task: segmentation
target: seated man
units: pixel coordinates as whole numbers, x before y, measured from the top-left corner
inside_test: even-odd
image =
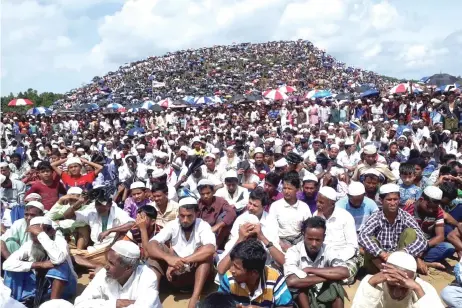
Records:
[[[7,162],[0,162],[0,172],[5,178],[2,182],[0,186],[0,198],[6,201],[10,206],[19,205],[23,205],[26,189],[25,184],[18,179],[14,178],[9,166]]]
[[[187,197],[180,200],[179,205],[180,205],[178,219],[171,221],[157,234],[152,238],[147,252],[150,258],[152,259],[150,263],[159,280],[163,275],[175,287],[193,286],[193,292],[188,305],[189,308],[194,308],[203,289],[205,283],[212,271],[213,267],[213,256],[216,250],[216,239],[209,224],[198,217],[199,212],[197,200],[191,197]],[[171,245],[170,249],[165,245],[168,241]]]
[[[318,179],[315,175],[311,173],[307,173],[307,175],[303,178],[302,183],[302,191],[297,192],[297,199],[307,204],[309,207],[312,214],[317,210],[316,202],[317,198],[318,190],[319,190]]]
[[[149,245],[149,241],[156,233],[156,221],[158,213],[154,207],[150,205],[145,205],[137,210],[137,214],[136,221],[135,225],[129,230],[124,238],[124,240],[132,241],[140,247],[141,257],[144,260],[147,256],[147,250]]]
[[[176,219],[178,215],[179,205],[177,202],[168,198],[168,186],[164,183],[153,183],[151,188],[151,192],[152,206],[156,209],[157,213],[157,217],[155,221],[156,225],[156,233],[160,231],[168,222]]]
[[[399,207],[399,186],[395,184],[386,184],[380,187],[380,196],[383,206],[382,211],[378,211],[373,213],[360,232],[358,239],[359,245],[365,250],[364,255],[364,266],[369,273],[374,274],[378,272],[382,267],[382,263],[385,263],[392,252],[403,249],[408,253],[416,257],[423,253],[427,247],[427,241],[419,226],[413,217]]]
[[[371,199],[365,196],[365,187],[362,183],[358,182],[352,182],[348,188],[348,196],[340,199],[336,202],[335,207],[344,209],[351,214],[355,221],[355,226],[357,233],[362,228],[372,213],[378,210],[377,204]]]
[[[444,219],[444,233],[446,240],[454,246],[459,257],[462,258],[462,239],[461,235],[462,225],[462,199],[458,197],[458,191],[457,187],[454,183],[448,182],[444,182],[439,185],[439,188],[443,191],[443,196],[441,200],[441,208],[443,209]]]
[[[231,250],[230,255],[231,266],[229,271],[220,277],[220,281],[219,292],[232,295],[237,305],[236,307],[241,307],[240,303],[248,303],[250,307],[293,307],[292,297],[283,276],[275,269],[265,265],[267,257],[265,250],[261,242],[256,239],[248,239],[239,243]]]
[[[128,213],[128,214],[132,219],[136,218],[138,208],[139,208],[145,205],[151,204],[151,200],[147,197],[146,192],[146,185],[142,182],[138,181],[134,182],[130,185],[130,196],[125,200],[124,207],[124,211]]]
[[[91,268],[96,268],[92,266],[84,259],[93,260],[95,264],[105,264],[105,254],[109,247],[108,247],[120,233],[124,234],[133,227],[134,223],[133,219],[129,217],[127,213],[118,207],[108,195],[107,197],[102,189],[97,196],[93,207],[80,211],[81,204],[78,203],[67,209],[63,216],[67,219],[73,219],[77,222],[82,222],[88,225],[91,230],[87,236],[84,250],[78,249],[72,252],[75,257],[76,262],[83,266]],[[80,256],[86,259],[79,258]]]
[[[335,257],[345,262],[350,274],[347,283],[350,284],[354,283],[355,277],[363,263],[363,259],[359,252],[356,229],[354,219],[345,209],[335,206],[335,203],[337,195],[336,191],[330,187],[322,187],[319,191],[317,198],[317,205],[318,209],[314,215],[319,216],[325,219],[327,228],[324,242],[330,249],[331,253],[335,255]]]
[[[198,217],[207,222],[212,228],[212,232],[215,233],[217,238],[216,243],[218,248],[222,247],[229,235],[232,225],[236,218],[236,210],[223,198],[214,196],[214,183],[209,180],[205,179],[198,182],[198,189],[200,196],[198,203],[199,210]]]
[[[292,289],[296,289],[298,294],[296,301],[300,308],[317,307],[344,307],[344,292],[343,287],[338,283],[350,276],[348,269],[344,261],[338,259],[336,255],[324,242],[326,235],[326,221],[320,217],[317,216],[306,219],[302,224],[301,231],[303,235],[303,240],[289,249],[286,254],[285,258],[284,273],[287,280],[287,286]]]
[[[279,241],[277,223],[274,219],[270,218],[268,213],[264,211],[264,203],[266,198],[266,194],[260,187],[250,193],[249,202],[247,206],[247,211],[238,217],[234,223],[231,232],[229,240],[226,244],[224,253],[219,257],[223,259],[218,264],[218,272],[221,276],[228,271],[231,266],[230,252],[237,244],[250,238],[256,238],[262,242],[267,252],[267,265],[270,265],[273,261],[277,263],[277,266],[282,267],[284,263],[284,255],[280,246]]]
[[[0,238],[0,250],[3,261],[4,260],[8,259],[12,253],[16,251],[26,243],[30,240],[30,235],[27,231],[31,220],[36,217],[43,216],[44,207],[43,204],[37,201],[31,201],[26,205],[25,210],[24,218],[17,220],[12,224],[11,228],[6,231]]]
[[[462,307],[462,259],[455,265],[454,269],[454,273],[456,280],[456,282],[444,288],[441,293],[441,297],[446,304],[447,304],[448,308],[455,308]]]
[[[107,265],[97,273],[93,279],[80,296],[75,299],[75,308],[82,308],[129,307],[158,308],[162,307],[159,298],[159,294],[157,286],[157,278],[153,271],[147,266],[139,264],[140,260],[140,252],[138,246],[131,242],[127,241],[117,241],[107,253]]]
[[[27,241],[4,262],[3,267],[5,271],[5,285],[12,290],[12,297],[17,300],[33,303],[36,307],[43,301],[50,299],[58,299],[62,298],[71,299],[74,295],[76,291],[77,281],[77,277],[73,269],[72,262],[70,258],[66,241],[52,226],[52,221],[48,218],[41,216],[37,216],[30,220],[30,225],[26,231],[30,234],[31,240]]]
[[[422,257],[420,255],[417,260],[418,268],[418,272],[425,275],[428,274],[427,265],[439,269],[445,269],[445,266],[439,262],[445,262],[445,259],[453,255],[455,251],[454,245],[444,241],[444,213],[440,206],[443,193],[437,186],[427,186],[419,199],[414,203],[408,205],[403,209],[414,217],[422,231],[428,241],[428,246]]]
[[[372,168],[370,169],[364,169],[361,174],[359,181],[364,184],[365,190],[365,196],[372,200],[377,204],[378,208],[381,208],[381,204],[379,196],[379,188],[381,184],[385,181],[385,177],[377,170]]]
[[[232,206],[233,206],[238,213],[242,212],[245,208],[248,202],[249,197],[249,193],[248,189],[238,185],[238,177],[237,172],[233,170],[229,170],[224,174],[225,187],[220,188],[216,191],[215,196],[223,198]]]
[[[265,177],[265,178],[259,187],[263,187],[265,191],[269,198],[269,204],[265,207],[265,211],[267,211],[268,213],[270,206],[271,208],[272,203],[283,198],[283,194],[279,191],[279,187],[281,183],[281,176],[278,174],[274,172],[269,172]]]
[[[444,308],[434,287],[417,276],[417,265],[413,256],[403,251],[397,251],[391,253],[382,271],[374,275],[367,275],[361,282],[353,300],[352,308],[372,308],[395,307],[410,308],[421,307]]]

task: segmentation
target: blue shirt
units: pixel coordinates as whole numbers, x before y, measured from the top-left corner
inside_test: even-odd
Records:
[[[400,185],[399,183],[400,189],[400,205],[403,206],[406,202],[408,200],[412,199],[415,201],[419,199],[422,193],[422,192],[421,188],[420,188],[414,184],[407,186],[402,183]]]
[[[360,229],[364,226],[370,215],[376,211],[378,211],[378,207],[375,201],[367,197],[365,197],[360,207],[358,208],[352,206],[349,202],[348,197],[343,197],[336,202],[335,206],[344,209],[350,213],[353,217],[355,221],[356,231],[360,232]]]

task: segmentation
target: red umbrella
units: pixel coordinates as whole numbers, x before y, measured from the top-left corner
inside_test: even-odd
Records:
[[[8,106],[24,106],[33,105],[33,102],[31,100],[27,99],[14,99],[8,103]]]
[[[291,93],[297,91],[296,87],[292,86],[283,86],[278,89],[278,90],[285,93]]]
[[[264,97],[269,99],[276,100],[285,100],[289,97],[283,92],[278,90],[268,90],[263,93],[263,95]]]

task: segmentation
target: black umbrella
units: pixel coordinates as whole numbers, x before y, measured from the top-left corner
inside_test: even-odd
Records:
[[[236,94],[238,95],[235,95],[228,100],[228,102],[234,103],[238,103],[242,102],[246,100],[246,97],[245,96],[241,94]]]
[[[342,93],[338,94],[336,97],[335,95],[335,99],[340,100],[348,100],[352,98],[352,94],[348,93]]]
[[[374,88],[376,87],[372,84],[365,84],[361,85],[357,87],[354,88],[355,92],[360,93],[362,93],[367,91],[373,88]]]
[[[447,74],[435,74],[430,77],[429,78],[425,83],[429,85],[435,85],[439,87],[445,85],[452,84],[458,81],[458,78],[454,76]]]
[[[152,110],[154,112],[160,112],[165,110],[160,106],[161,105],[156,104],[149,110]]]
[[[246,101],[250,101],[254,102],[258,100],[262,100],[262,96],[257,94],[252,94],[247,96],[246,97]]]

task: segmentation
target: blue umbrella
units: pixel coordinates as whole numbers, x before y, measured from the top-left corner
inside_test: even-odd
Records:
[[[323,90],[316,92],[313,97],[316,98],[322,98],[331,97],[332,95],[332,93],[330,91],[326,90]]]
[[[209,105],[215,104],[214,98],[208,97],[200,97],[195,99],[194,103],[198,105],[204,105],[202,104]]]
[[[153,101],[147,100],[149,101],[145,101],[141,107],[141,108],[146,109],[150,109],[155,105],[156,105]]]
[[[52,113],[53,112],[49,109],[45,107],[36,107],[29,109],[26,113],[26,114],[31,115],[51,115]]]
[[[123,108],[124,107],[120,104],[116,103],[112,103],[108,105],[107,104],[106,108],[113,109],[115,110]]]
[[[130,129],[127,134],[129,135],[127,136],[135,136],[140,134],[144,134],[145,132],[146,131],[142,128],[141,127],[137,127]]]
[[[460,85],[458,84],[447,84],[449,85],[444,85],[439,87],[434,90],[437,92],[447,92],[451,90],[453,88],[460,88]]]
[[[137,112],[141,109],[139,108],[131,108],[127,110],[129,111],[128,112],[136,113]]]
[[[193,104],[195,99],[193,96],[186,96],[182,98],[182,100],[190,104]]]
[[[381,93],[376,89],[370,89],[360,94],[361,99],[362,98],[365,97],[377,96]]]

